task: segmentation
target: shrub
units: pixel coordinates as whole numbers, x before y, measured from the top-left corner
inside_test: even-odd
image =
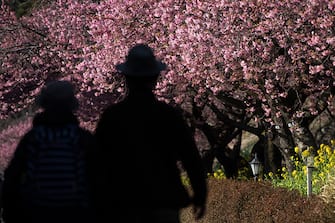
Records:
[[[303,196],[296,190],[290,190],[283,188],[275,188],[268,182],[241,181],[224,179],[222,180],[211,178],[208,183],[209,185],[209,192],[206,216],[198,222],[215,223],[222,223],[227,222],[232,223],[236,222],[240,223],[247,222],[268,222],[277,223],[288,222],[292,223],[297,222],[302,222],[309,223],[316,222],[320,223],[325,222],[334,222],[335,216],[328,208],[324,208],[328,205],[319,197],[314,195],[309,198]],[[182,223],[194,222],[191,208],[187,208],[182,211],[181,216]]]

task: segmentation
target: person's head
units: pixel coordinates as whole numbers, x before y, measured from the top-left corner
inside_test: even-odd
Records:
[[[160,72],[166,69],[166,65],[161,61],[157,60],[152,49],[148,45],[142,44],[137,44],[129,50],[128,54],[126,57],[126,62],[116,65],[116,69],[125,76],[127,83],[129,88],[133,89],[134,88],[148,87],[152,88],[160,74]]]
[[[75,98],[74,88],[72,84],[70,82],[66,81],[54,81],[47,84],[42,89],[36,100],[37,105],[47,111],[58,112],[71,112],[75,111],[78,107],[78,101],[76,97]]]

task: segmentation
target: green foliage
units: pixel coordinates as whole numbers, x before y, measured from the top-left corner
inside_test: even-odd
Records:
[[[207,174],[208,178],[213,178],[218,180],[227,179],[224,169],[223,170],[220,166],[219,168],[216,168],[213,173],[209,173]],[[244,166],[238,169],[238,175],[236,179],[239,180],[246,180],[250,179],[251,174],[250,173],[250,169],[248,167]]]
[[[290,173],[285,167],[282,168],[282,172],[280,176],[276,176],[271,172],[267,177],[272,183],[276,187],[283,187],[287,188],[291,190],[298,190],[302,194],[307,194],[307,159],[309,158],[313,160],[312,185],[312,193],[319,195],[321,192],[323,187],[331,182],[330,179],[335,176],[335,140],[331,140],[329,145],[325,144],[321,144],[317,151],[317,155],[313,157],[311,156],[313,148],[311,147],[303,151],[299,148],[295,146],[295,156],[291,156],[291,160],[294,166],[294,170]]]

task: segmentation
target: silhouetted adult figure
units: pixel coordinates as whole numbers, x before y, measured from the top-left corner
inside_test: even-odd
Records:
[[[79,126],[79,122],[73,111],[77,109],[78,103],[75,97],[73,87],[70,82],[64,81],[55,81],[44,87],[37,99],[37,104],[44,110],[34,116],[32,128],[26,133],[20,141],[16,149],[12,159],[5,171],[3,190],[3,215],[5,223],[68,223],[79,222],[81,223],[90,222],[91,214],[89,203],[89,193],[87,165],[87,155],[88,151],[94,149],[94,140],[93,135]]]
[[[117,65],[116,69],[124,75],[128,89],[125,99],[117,104],[111,105],[103,112],[97,126],[96,135],[99,149],[99,158],[97,162],[100,164],[100,181],[99,192],[101,192],[98,201],[100,216],[107,219],[111,222],[143,222],[147,223],[174,222],[179,222],[179,213],[180,209],[189,205],[193,205],[196,219],[204,216],[207,191],[205,175],[197,149],[191,133],[183,119],[181,112],[170,106],[157,100],[154,95],[153,90],[160,72],[167,67],[164,63],[156,59],[151,48],[143,44],[139,44],[130,49],[125,62]],[[188,174],[194,192],[193,196],[189,196],[181,181],[180,170],[177,164],[179,160]]]

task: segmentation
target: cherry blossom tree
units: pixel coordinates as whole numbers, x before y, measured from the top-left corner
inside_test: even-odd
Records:
[[[156,55],[168,64],[168,70],[162,75],[156,90],[157,95],[160,99],[183,108],[193,127],[203,130],[213,147],[226,149],[228,143],[232,140],[229,134],[236,136],[245,130],[267,139],[272,136],[271,140],[264,140],[278,147],[290,167],[289,158],[293,153],[294,146],[298,144],[304,147],[317,144],[309,128],[312,121],[321,113],[325,113],[334,118],[334,90],[335,2],[325,0],[312,0],[304,1],[296,0],[270,1],[254,0],[240,1],[228,0],[186,1],[156,0],[134,1],[106,0],[102,1],[80,0],[59,0],[47,2],[30,12],[31,14],[16,18],[3,2],[0,28],[1,78],[2,87],[0,94],[2,103],[1,118],[5,119],[31,105],[41,85],[51,79],[69,79],[77,85],[83,109],[82,117],[87,122],[94,122],[100,109],[107,103],[118,101],[124,92],[124,85],[121,77],[113,67],[123,60],[129,48],[137,43],[146,43],[155,49]]]

